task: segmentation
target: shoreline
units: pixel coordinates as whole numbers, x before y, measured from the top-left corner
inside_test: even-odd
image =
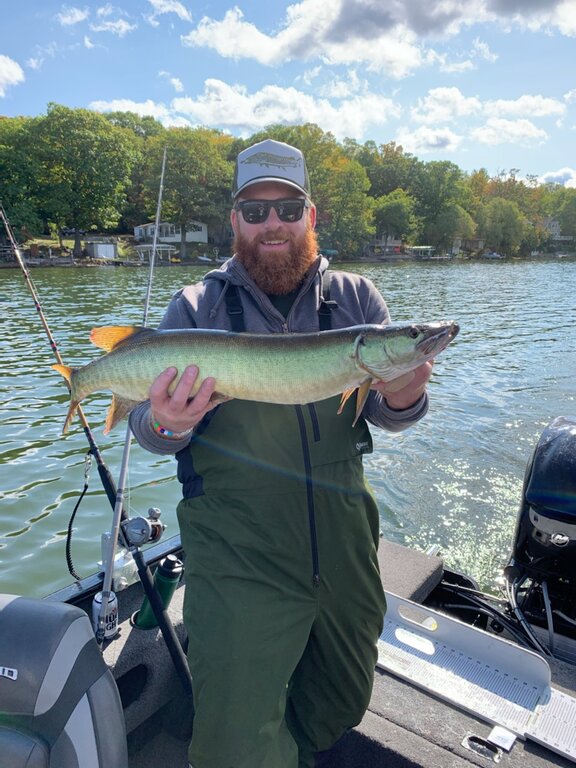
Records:
[[[544,253],[537,255],[504,257],[497,259],[486,256],[466,256],[458,255],[451,257],[423,257],[406,256],[390,258],[346,260],[330,262],[335,265],[342,264],[371,264],[375,265],[411,263],[450,263],[467,261],[474,262],[527,262],[564,259],[571,260],[576,260],[576,252],[568,253]],[[149,266],[148,262],[143,262],[131,260],[105,260],[85,259],[73,260],[69,258],[53,259],[24,258],[24,263],[27,268],[89,268],[145,268]],[[197,267],[215,268],[224,263],[224,261],[189,260],[184,262],[166,263],[157,260],[155,267],[162,268]],[[20,269],[19,264],[15,261],[0,261],[0,269]]]

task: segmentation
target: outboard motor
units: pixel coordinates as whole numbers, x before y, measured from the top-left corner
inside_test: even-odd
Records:
[[[511,559],[505,571],[508,581],[515,586],[517,605],[529,623],[546,627],[550,631],[576,638],[576,418],[557,417],[544,429],[527,467]]]
[[[124,716],[117,687],[97,645],[88,616],[79,608],[63,603],[0,594],[0,765],[5,768],[127,768],[128,760]]]

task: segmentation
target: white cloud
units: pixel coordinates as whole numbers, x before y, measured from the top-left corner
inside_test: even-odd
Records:
[[[273,85],[267,86],[254,93],[249,93],[245,86],[237,85],[232,86],[219,80],[210,79],[205,82],[204,93],[195,99],[189,98],[176,98],[172,104],[173,109],[195,124],[217,125],[229,130],[246,135],[261,129],[272,123],[295,124],[309,122],[317,123],[340,139],[349,136],[362,137],[369,126],[386,124],[388,118],[400,116],[400,109],[391,100],[372,94],[359,95],[337,106],[322,98],[317,99],[294,88],[281,88]]]
[[[274,66],[293,60],[321,59],[329,64],[347,64],[362,62],[372,71],[385,71],[393,77],[403,77],[423,64],[424,59],[414,34],[404,28],[379,31],[372,26],[370,42],[367,46],[366,35],[349,30],[347,36],[338,31],[337,24],[341,9],[340,0],[326,0],[320,3],[315,0],[303,0],[303,2],[288,7],[285,26],[273,36],[260,31],[255,24],[245,21],[243,12],[237,7],[227,11],[221,22],[204,16],[195,29],[181,38],[183,44],[192,47],[206,47],[214,50],[223,57],[238,59],[249,58],[267,66]],[[355,5],[366,6],[370,4],[367,0],[356,1]]]
[[[175,91],[179,93],[183,92],[184,87],[180,79],[172,76],[169,72],[165,71],[159,71],[158,76],[164,78],[171,84]]]
[[[288,6],[282,23],[272,33],[267,33],[254,22],[246,19],[238,5],[228,10],[220,20],[205,15],[193,30],[182,38],[183,45],[210,48],[225,58],[250,59],[266,66],[274,66],[291,61],[308,61],[319,60],[329,64],[353,65],[362,63],[370,71],[387,74],[395,78],[403,78],[426,65],[437,64],[442,71],[456,73],[476,68],[476,61],[494,62],[498,57],[485,42],[476,37],[465,58],[454,54],[453,60],[429,47],[433,41],[445,42],[462,30],[482,25],[482,30],[496,25],[500,31],[517,29],[549,32],[554,30],[566,35],[576,34],[576,0],[534,0],[530,2],[515,0],[469,0],[465,4],[458,0],[444,0],[423,4],[421,0],[398,0],[386,3],[376,0],[302,0]]]
[[[397,134],[396,143],[402,146],[405,151],[413,154],[418,155],[441,151],[452,152],[456,151],[462,143],[463,137],[457,134],[448,128],[431,128],[426,126],[422,126],[414,131],[407,129],[401,129]]]
[[[297,79],[302,81],[306,86],[311,86],[314,80],[319,77],[322,71],[322,66],[317,66],[305,71],[301,76],[300,75]]]
[[[538,179],[540,184],[551,183],[559,184],[569,188],[576,188],[576,169],[569,167],[564,167],[556,171],[551,171],[544,174]]]
[[[132,112],[141,116],[150,116],[156,119],[165,126],[180,126],[185,127],[190,126],[190,122],[174,114],[173,110],[163,104],[158,104],[149,99],[144,102],[138,102],[127,99],[117,99],[109,101],[100,100],[91,102],[87,108],[100,112],[106,112],[123,111]]]
[[[0,97],[4,97],[6,93],[7,88],[17,85],[25,81],[25,75],[20,65],[15,61],[7,56],[0,54]]]
[[[496,117],[506,115],[514,117],[518,117],[524,115],[532,117],[563,116],[566,111],[566,106],[559,100],[538,95],[524,95],[515,100],[503,100],[503,99],[485,102],[484,106],[484,110],[487,115]]]
[[[332,78],[324,85],[317,88],[316,93],[323,97],[335,99],[342,99],[357,96],[361,93],[367,93],[368,89],[368,85],[366,80],[361,79],[355,71],[351,70],[346,78],[340,78],[336,77]]]
[[[498,55],[492,52],[487,44],[479,39],[480,38],[475,38],[473,42],[473,52],[475,56],[491,63],[494,63],[499,57]]]
[[[443,56],[438,56],[438,60],[440,65],[440,71],[447,73],[460,73],[472,70],[476,68],[474,63],[470,60],[465,60],[458,62],[452,62],[447,60],[447,57]]]
[[[130,32],[134,31],[138,25],[129,23],[123,19],[119,19],[112,21],[103,21],[99,23],[90,25],[90,29],[94,32],[109,32],[119,37],[123,37]]]
[[[418,100],[417,105],[411,111],[411,117],[419,123],[436,124],[467,116],[482,113],[482,101],[475,97],[465,97],[457,87],[432,88],[425,97]]]
[[[576,89],[573,89],[565,93],[563,97],[566,102],[570,104],[575,103],[576,103]]]
[[[57,14],[56,18],[62,26],[72,26],[84,21],[89,17],[90,13],[88,8],[81,9],[74,7],[69,7],[63,6],[61,12]]]
[[[146,18],[152,25],[156,26],[158,25],[157,16],[170,13],[176,14],[181,20],[191,22],[192,18],[191,14],[183,4],[177,0],[148,0],[154,11]]]
[[[507,143],[511,143],[528,147],[543,143],[548,137],[546,131],[538,128],[530,121],[526,119],[510,120],[500,118],[490,117],[484,126],[475,129],[471,131],[471,137],[475,140],[487,145],[495,145]]]
[[[84,47],[87,49],[92,49],[96,46],[92,42],[88,36],[84,36]]]
[[[270,37],[259,31],[255,25],[245,22],[243,12],[236,7],[227,11],[222,22],[214,20],[207,17],[203,17],[195,30],[182,37],[183,44],[192,47],[205,47],[215,49],[222,57],[239,59],[244,58],[252,58],[262,64],[269,65],[279,63],[287,58],[286,47],[283,43],[283,33],[278,34],[275,38]],[[234,45],[229,44],[234,39]]]
[[[55,57],[58,50],[58,45],[54,42],[52,42],[42,47],[37,47],[37,51],[36,56],[31,57],[26,61],[26,65],[33,70],[39,71],[42,67],[46,59]]]
[[[566,36],[572,37],[576,36],[576,3],[572,0],[566,0],[566,2],[561,3],[558,8],[554,9],[554,13],[552,15],[551,24],[562,34]]]

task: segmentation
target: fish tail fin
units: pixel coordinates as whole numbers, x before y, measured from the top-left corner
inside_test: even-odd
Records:
[[[51,366],[63,376],[67,383],[70,391],[73,392],[73,376],[75,369],[71,367],[60,364],[56,364]],[[76,400],[73,395],[72,397],[68,411],[63,428],[62,434],[66,434],[68,430],[79,405],[79,400]]]
[[[126,417],[137,404],[140,401],[135,401],[113,394],[112,401],[107,414],[104,431],[104,434],[108,434],[116,425],[121,420]]]

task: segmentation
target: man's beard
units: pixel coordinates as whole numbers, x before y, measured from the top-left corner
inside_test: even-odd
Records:
[[[254,239],[250,239],[241,234],[236,234],[234,241],[234,250],[237,260],[243,265],[259,288],[268,295],[285,295],[295,290],[301,285],[308,270],[318,256],[318,245],[315,231],[308,226],[305,233],[297,239],[290,233],[286,233],[279,228],[275,231],[268,231]],[[263,256],[259,254],[259,245],[261,241],[273,240],[286,237],[289,241],[287,252]]]

